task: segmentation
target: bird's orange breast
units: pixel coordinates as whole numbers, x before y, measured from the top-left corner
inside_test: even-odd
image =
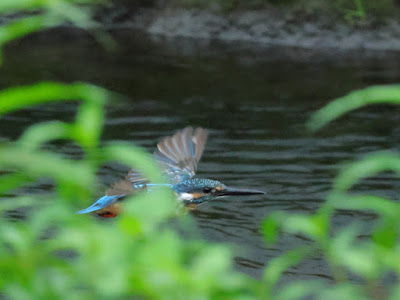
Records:
[[[102,217],[109,218],[115,217],[122,211],[122,207],[121,203],[115,203],[98,211],[97,214]]]

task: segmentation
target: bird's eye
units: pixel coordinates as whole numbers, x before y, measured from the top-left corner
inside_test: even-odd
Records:
[[[206,193],[210,193],[211,192],[211,188],[207,187],[205,187],[204,189],[203,187],[203,192]]]

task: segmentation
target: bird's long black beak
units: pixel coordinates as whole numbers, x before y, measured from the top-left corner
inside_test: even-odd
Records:
[[[227,186],[227,187],[222,190],[218,192],[218,196],[224,196],[231,195],[235,196],[248,195],[252,195],[265,194],[265,192],[257,190],[251,189],[240,188],[232,187]]]

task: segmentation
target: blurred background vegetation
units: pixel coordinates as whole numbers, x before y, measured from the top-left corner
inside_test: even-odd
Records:
[[[158,5],[165,6],[182,5],[192,7],[211,8],[224,11],[248,9],[255,9],[276,7],[283,9],[289,9],[298,13],[298,17],[301,21],[305,14],[310,17],[319,15],[328,16],[338,21],[346,21],[348,22],[372,20],[382,22],[392,17],[398,17],[400,12],[400,4],[398,0],[339,0],[335,1],[325,0],[218,0],[214,1],[206,0],[137,0],[136,2],[142,5]],[[120,0],[126,3],[130,0]]]
[[[210,244],[198,239],[184,238],[176,229],[176,222],[190,228],[190,217],[177,214],[176,201],[168,190],[138,195],[127,201],[126,211],[114,221],[106,222],[87,216],[76,215],[75,211],[94,199],[96,172],[100,165],[108,161],[118,161],[139,170],[153,181],[161,180],[157,167],[142,149],[123,143],[102,144],[100,140],[105,118],[105,109],[108,99],[116,96],[110,92],[88,83],[75,83],[39,82],[31,85],[17,86],[0,91],[0,117],[7,113],[34,105],[46,105],[54,101],[73,100],[79,103],[74,121],[68,123],[55,120],[32,125],[15,141],[0,143],[0,191],[2,195],[0,207],[0,294],[6,299],[130,299],[134,297],[149,299],[303,299],[309,295],[319,299],[400,299],[400,286],[397,281],[400,275],[399,223],[400,205],[392,200],[366,194],[353,194],[350,189],[360,180],[384,171],[390,171],[400,175],[400,155],[392,152],[374,153],[347,165],[334,181],[332,191],[318,211],[312,215],[297,215],[274,211],[265,221],[262,229],[268,243],[276,242],[280,230],[303,236],[310,242],[268,262],[262,280],[256,280],[233,270],[231,250],[226,246]],[[33,32],[69,23],[93,33],[98,40],[108,42],[108,36],[93,20],[93,1],[50,0],[46,1],[4,0],[0,4],[0,11],[5,19],[0,28],[0,46]],[[400,86],[393,85],[373,87],[354,92],[333,102],[313,115],[308,125],[311,130],[316,130],[349,111],[371,104],[400,105]],[[322,253],[334,276],[333,282],[319,281],[297,281],[281,284],[279,280],[285,269],[316,253]],[[331,219],[337,209],[368,211],[378,216],[368,236],[361,235],[361,225],[357,223],[346,225],[338,232],[332,232]],[[343,1],[334,3],[347,14],[358,13],[360,18],[381,9],[395,7],[395,1]],[[47,143],[60,139],[71,140],[82,148],[84,155],[79,161],[51,151],[46,147]],[[49,195],[22,194],[11,197],[10,191],[41,179],[48,178],[53,181],[54,192]],[[11,218],[13,210],[22,208],[25,212],[23,219]],[[311,1],[310,7],[332,7],[325,1]],[[390,274],[396,278],[391,285],[383,284],[383,279]],[[263,1],[252,1],[244,6],[270,5]],[[231,7],[241,7],[243,1],[229,1]],[[184,1],[190,5],[209,4],[203,1]]]

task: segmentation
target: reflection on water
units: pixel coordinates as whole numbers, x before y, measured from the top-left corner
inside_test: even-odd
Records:
[[[226,197],[202,205],[191,213],[203,237],[207,240],[232,244],[237,249],[235,261],[240,270],[260,278],[265,262],[306,241],[299,237],[283,235],[275,246],[265,246],[259,230],[262,220],[271,212],[278,210],[308,214],[314,212],[322,203],[341,164],[371,151],[386,149],[398,149],[400,144],[400,114],[392,108],[373,107],[353,113],[312,136],[304,130],[304,123],[311,112],[334,97],[369,84],[399,82],[400,69],[391,57],[364,56],[330,57],[322,58],[308,51],[271,49],[253,52],[246,50],[236,52],[219,45],[202,45],[192,41],[153,41],[127,33],[119,33],[117,37],[122,49],[110,55],[85,36],[70,37],[62,34],[59,40],[47,40],[46,36],[32,38],[12,47],[6,53],[6,63],[0,71],[0,87],[21,83],[30,83],[41,79],[67,81],[82,80],[101,85],[127,96],[124,101],[115,101],[109,106],[103,141],[118,140],[131,141],[152,151],[161,138],[188,125],[210,128],[210,138],[198,171],[198,176],[216,179],[230,185],[264,190],[268,194],[250,197]],[[51,119],[71,120],[75,107],[68,103],[30,109],[7,116],[0,121],[1,127],[0,140],[15,139],[30,123]],[[391,174],[383,174],[363,181],[357,189],[393,198],[399,190],[399,184]],[[328,269],[320,257],[316,257],[288,270],[283,279],[329,277]],[[374,216],[353,212],[339,212],[333,220],[336,227],[354,220],[368,222]],[[112,165],[103,169],[99,175],[107,185],[126,173],[126,168]],[[73,145],[57,144],[52,146],[72,157],[79,157],[80,153]],[[45,191],[49,187],[44,183],[31,192]]]

